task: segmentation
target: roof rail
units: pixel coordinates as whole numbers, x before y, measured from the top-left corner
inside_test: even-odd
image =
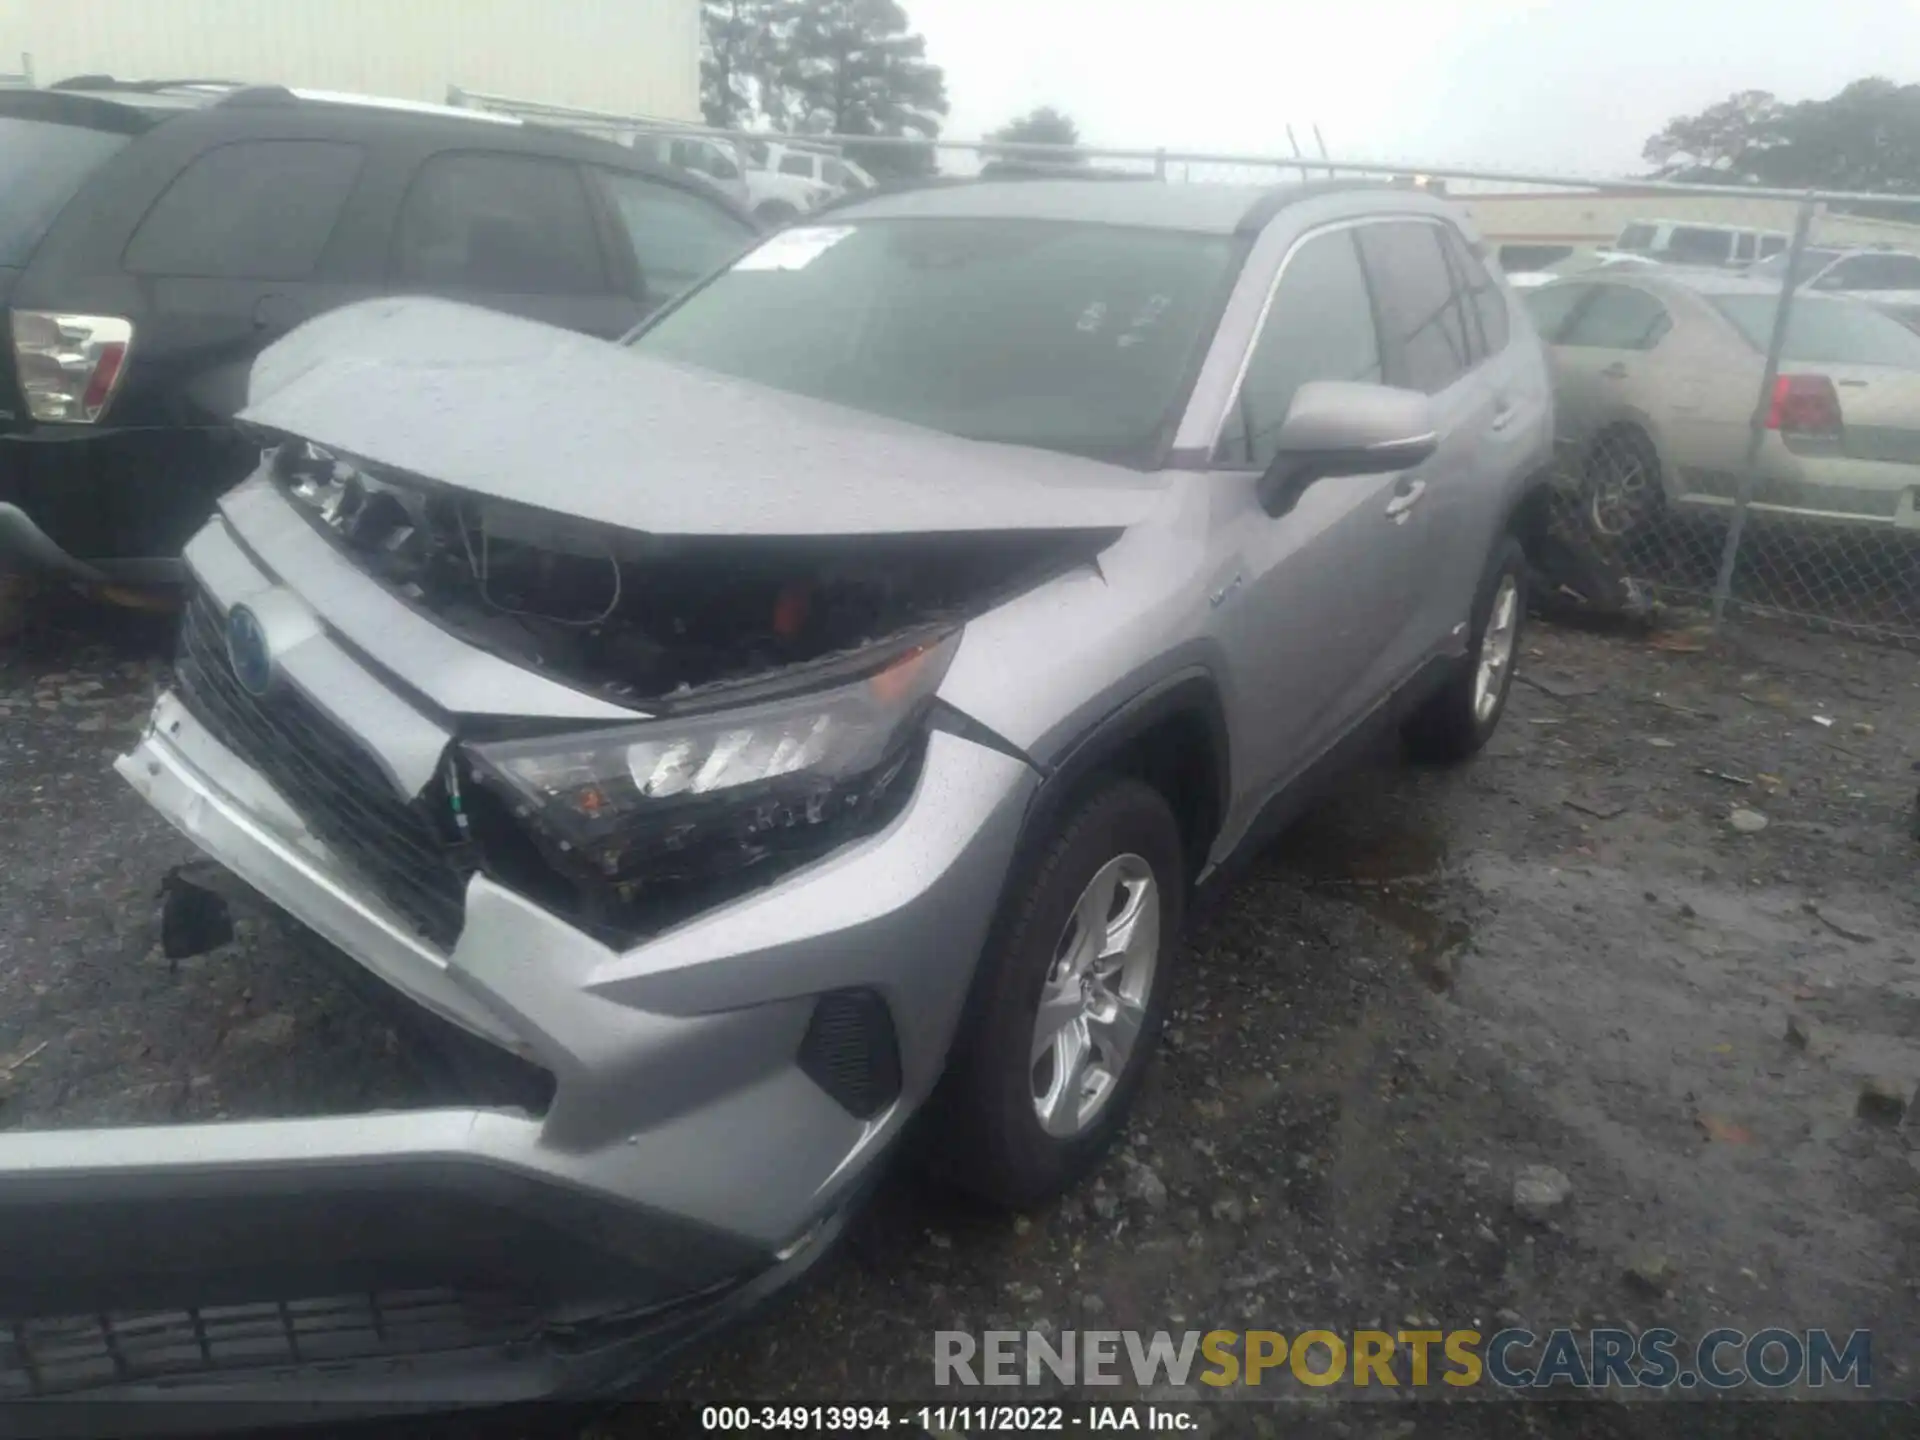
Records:
[[[297,103],[297,94],[286,87],[278,85],[255,85],[237,89],[215,101],[217,107],[246,107],[291,105]]]
[[[123,91],[133,93],[155,93],[178,89],[218,89],[241,90],[246,88],[245,82],[216,78],[181,78],[150,80],[126,80],[103,74],[86,74],[64,78],[45,87],[50,90],[97,91]]]

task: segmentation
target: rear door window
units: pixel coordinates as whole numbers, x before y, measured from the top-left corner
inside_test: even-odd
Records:
[[[1624,228],[1619,238],[1617,248],[1635,252],[1645,252],[1652,249],[1656,238],[1656,227],[1649,224],[1633,224]]]
[[[1507,344],[1510,330],[1506,300],[1498,285],[1459,233],[1449,226],[1441,229],[1449,259],[1453,267],[1458,288],[1463,291],[1481,343],[1483,356],[1499,353]]]
[[[617,171],[601,170],[596,173],[630,242],[649,301],[662,301],[676,296],[747,247],[757,237],[754,228],[715,205],[670,185]]]
[[[787,175],[811,178],[814,172],[812,156],[790,154],[782,158],[779,165],[779,172]]]
[[[1317,380],[1380,382],[1383,375],[1382,355],[1369,290],[1351,228],[1341,228],[1308,239],[1289,257],[1214,452],[1216,463],[1264,470],[1277,453],[1280,430],[1300,385]]]
[[[539,157],[480,152],[453,152],[431,157],[419,170],[404,202],[395,244],[394,272],[401,282],[509,294],[595,294],[611,290],[584,179],[572,163]]]
[[[365,152],[359,145],[317,140],[262,140],[228,143],[206,151],[185,168],[147,212],[127,244],[123,262],[128,272],[161,276],[296,282],[312,275],[359,175]]]
[[[47,229],[88,177],[129,142],[130,136],[106,130],[0,115],[0,266],[24,267]]]
[[[1670,317],[1658,299],[1643,291],[1618,285],[1599,285],[1588,302],[1573,319],[1559,343],[1570,347],[1640,350],[1651,349],[1671,327]]]
[[[1368,223],[1358,228],[1359,245],[1377,302],[1386,341],[1387,382],[1435,395],[1450,386],[1470,369],[1474,358],[1469,339],[1471,322],[1463,295],[1457,290],[1442,245],[1443,233],[1439,225],[1417,221]]]

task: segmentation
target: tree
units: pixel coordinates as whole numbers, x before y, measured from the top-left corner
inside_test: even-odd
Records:
[[[1750,179],[1749,162],[1771,140],[1770,127],[1777,123],[1785,109],[1769,91],[1741,91],[1693,116],[1674,117],[1665,128],[1646,142],[1642,155],[1658,167],[1656,174],[1663,178],[1693,178]]]
[[[1038,144],[1077,147],[1080,139],[1077,126],[1067,115],[1049,106],[1041,106],[990,133],[986,138],[991,141],[1018,144]],[[1077,150],[1070,156],[1049,157],[1080,162],[1085,158]]]
[[[878,137],[937,137],[948,106],[943,70],[927,61],[925,39],[909,29],[907,15],[897,0],[788,0],[781,13],[790,20],[769,90],[762,96],[762,110],[778,125],[806,132]],[[922,174],[934,168],[931,146],[848,146],[848,154],[877,174]]]
[[[1878,78],[1855,81],[1830,100],[1790,105],[1770,126],[1770,144],[1753,156],[1751,165],[1755,178],[1769,185],[1813,188],[1920,192],[1920,85],[1900,85]]]
[[[1647,142],[1644,154],[1658,165],[1661,178],[1694,179],[1800,189],[1867,190],[1920,194],[1920,87],[1871,77],[1854,82],[1829,99],[1783,104],[1766,91],[1742,91],[1692,117],[1677,117]],[[1901,203],[1891,207],[1867,205],[1852,208],[1912,217],[1917,206]]]
[[[745,128],[756,116],[772,59],[774,7],[770,0],[702,0],[701,105],[706,125],[724,129]]]

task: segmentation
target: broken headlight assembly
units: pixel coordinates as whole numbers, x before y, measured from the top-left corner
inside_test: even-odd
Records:
[[[908,787],[924,741],[935,692],[957,648],[958,631],[896,655],[854,682],[781,699],[559,736],[466,744],[467,771],[481,794],[463,796],[456,780],[448,789],[458,819],[482,795],[505,806],[516,828],[531,836],[548,865],[581,881],[590,876],[621,908],[687,886],[813,858],[885,818]]]

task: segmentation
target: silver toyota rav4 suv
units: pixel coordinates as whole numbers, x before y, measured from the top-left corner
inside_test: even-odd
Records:
[[[1542,347],[1455,209],[1420,192],[1341,183],[1273,189],[1041,181],[942,186],[861,202],[761,243],[618,346],[446,301],[380,299],[317,318],[263,355],[244,411],[264,457],[185,552],[193,581],[174,683],[119,773],[211,858],[395,990],[525,1076],[519,1099],[294,1119],[0,1135],[1,1288],[28,1334],[64,1315],[100,1386],[478,1400],[614,1384],[794,1274],[827,1245],[897,1138],[958,1184],[1011,1207],[1043,1202],[1089,1168],[1125,1118],[1168,1004],[1188,899],[1289,814],[1314,780],[1382,734],[1435,761],[1471,756],[1502,715],[1553,427]]]

